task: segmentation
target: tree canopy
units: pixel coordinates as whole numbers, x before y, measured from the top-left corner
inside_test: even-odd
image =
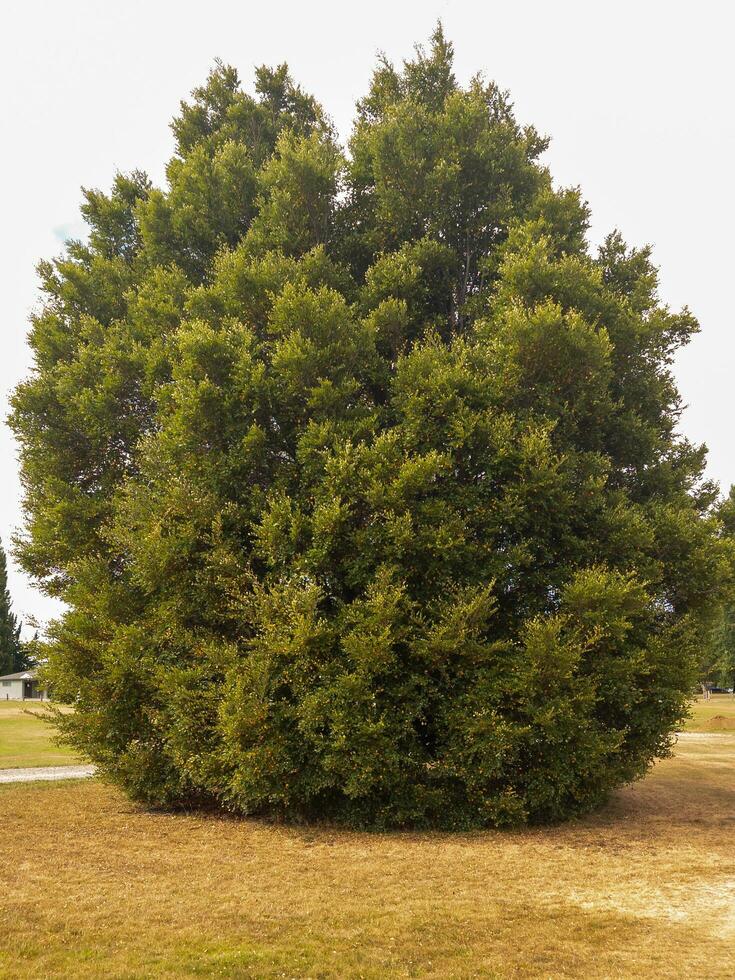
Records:
[[[629,248],[616,231],[596,251],[587,243],[588,210],[577,189],[558,189],[540,159],[548,141],[516,120],[508,94],[479,76],[463,87],[454,76],[452,46],[440,29],[399,68],[381,58],[343,148],[318,102],[295,85],[285,67],[257,69],[254,96],[243,91],[235,70],[219,63],[174,120],[175,152],[160,190],[141,172],[117,176],[110,192],[84,191],[88,237],[39,267],[45,302],[30,330],[35,369],[15,393],[12,423],[20,441],[27,523],[17,554],[25,569],[69,607],[50,633],[48,674],[57,696],[77,706],[58,720],[69,738],[132,797],[157,805],[215,804],[242,813],[325,818],[362,826],[492,826],[559,819],[591,808],[666,752],[696,676],[698,651],[732,585],[733,547],[716,507],[717,489],[703,480],[704,448],[691,445],[676,429],[682,407],[671,372],[672,358],[699,328],[692,314],[662,305],[649,249]]]
[[[700,652],[699,669],[699,679],[704,688],[721,687],[726,689],[735,687],[735,600],[731,598],[723,606],[713,623],[708,642],[703,645]],[[735,538],[735,486],[732,486],[727,497],[719,505],[718,512],[723,528],[723,533],[731,538]]]

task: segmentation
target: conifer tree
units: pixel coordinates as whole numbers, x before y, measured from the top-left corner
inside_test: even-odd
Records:
[[[235,70],[219,63],[172,124],[177,146],[162,189],[140,173],[117,176],[110,193],[86,191],[87,242],[70,241],[63,255],[39,266],[45,302],[31,324],[35,370],[16,390],[12,423],[20,441],[28,527],[18,553],[24,568],[69,608],[50,634],[48,675],[57,697],[77,706],[58,720],[70,740],[134,798],[159,805],[215,804],[242,813],[324,817],[360,826],[498,826],[563,818],[590,809],[666,753],[696,678],[698,651],[732,586],[734,550],[715,508],[718,490],[703,480],[704,448],[689,444],[676,429],[682,405],[670,370],[674,354],[699,328],[692,314],[662,305],[649,249],[629,248],[616,231],[596,251],[587,244],[588,209],[577,190],[556,187],[541,160],[547,140],[516,120],[508,94],[478,76],[463,88],[454,75],[452,46],[438,27],[429,45],[399,67],[380,60],[345,149],[339,145],[323,111],[281,68],[257,70],[254,95],[242,91]]]
[[[12,610],[7,578],[7,564],[5,552],[0,541],[0,675],[17,672],[25,668],[23,653],[20,637],[21,626]]]

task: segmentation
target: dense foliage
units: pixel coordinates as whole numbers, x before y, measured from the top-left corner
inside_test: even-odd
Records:
[[[735,686],[735,599],[731,598],[723,606],[713,621],[708,642],[704,642],[700,649],[699,678],[703,690],[710,688],[722,688],[732,690]],[[735,486],[732,486],[728,495],[719,505],[718,512],[721,521],[723,533],[731,539],[735,539]]]
[[[243,93],[234,70],[219,64],[172,124],[176,143],[163,191],[141,174],[117,175],[111,193],[84,192],[88,242],[69,241],[64,256],[39,266],[46,303],[32,323],[35,372],[16,392],[12,422],[21,442],[28,526],[18,554],[26,569],[69,606],[51,637],[49,674],[57,694],[78,707],[60,720],[69,738],[134,798],[162,805],[215,803],[239,812],[336,819],[358,825],[478,826],[556,819],[590,808],[664,752],[696,675],[697,649],[732,576],[732,550],[715,510],[716,489],[701,481],[704,452],[676,434],[680,402],[669,368],[674,354],[698,328],[693,316],[661,306],[648,250],[629,249],[615,232],[594,255],[585,240],[589,214],[577,191],[556,189],[539,159],[547,141],[515,120],[507,95],[478,77],[462,89],[453,75],[451,47],[438,28],[429,47],[399,69],[380,61],[344,153],[319,105],[293,84],[285,68],[257,70],[255,96]]]
[[[25,669],[26,665],[23,646],[21,639],[21,625],[12,609],[12,601],[8,588],[6,555],[0,541],[0,675],[12,673]]]

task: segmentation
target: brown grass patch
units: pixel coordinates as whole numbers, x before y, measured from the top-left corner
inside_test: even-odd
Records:
[[[0,975],[11,977],[361,977],[644,978],[731,977],[735,924],[735,736],[695,735],[682,737],[674,759],[660,763],[645,781],[622,792],[597,816],[560,827],[514,833],[440,834],[363,834],[330,829],[271,826],[255,821],[143,812],[100,782],[0,786],[0,818],[5,856],[0,873]]]

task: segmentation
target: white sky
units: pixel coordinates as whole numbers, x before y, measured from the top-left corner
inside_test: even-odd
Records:
[[[173,144],[167,124],[193,86],[203,82],[216,56],[236,66],[247,88],[256,64],[288,61],[295,79],[319,98],[346,137],[355,99],[365,93],[378,49],[397,61],[410,54],[414,42],[426,40],[439,16],[455,46],[457,75],[464,82],[478,69],[511,91],[518,117],[553,138],[546,160],[560,185],[580,184],[593,209],[593,241],[618,226],[630,244],[654,243],[654,256],[662,271],[662,296],[675,308],[687,303],[701,320],[702,332],[677,361],[676,373],[687,408],[681,425],[687,436],[710,446],[709,474],[727,488],[735,479],[730,433],[735,405],[730,289],[733,276],[735,213],[733,182],[735,63],[732,54],[734,19],[726,0],[616,0],[517,0],[501,3],[477,0],[375,0],[371,3],[222,0],[127,0],[121,5],[89,0],[6,0],[0,9],[0,86],[3,96],[0,184],[4,192],[0,261],[0,418],[7,415],[7,393],[28,370],[27,315],[37,301],[35,262],[57,254],[64,238],[84,233],[79,217],[80,185],[108,188],[116,170],[144,169],[159,183]],[[0,422],[0,536],[6,544],[20,519],[17,467],[11,434]],[[55,609],[17,570],[10,559],[10,587],[17,613],[46,619]]]

